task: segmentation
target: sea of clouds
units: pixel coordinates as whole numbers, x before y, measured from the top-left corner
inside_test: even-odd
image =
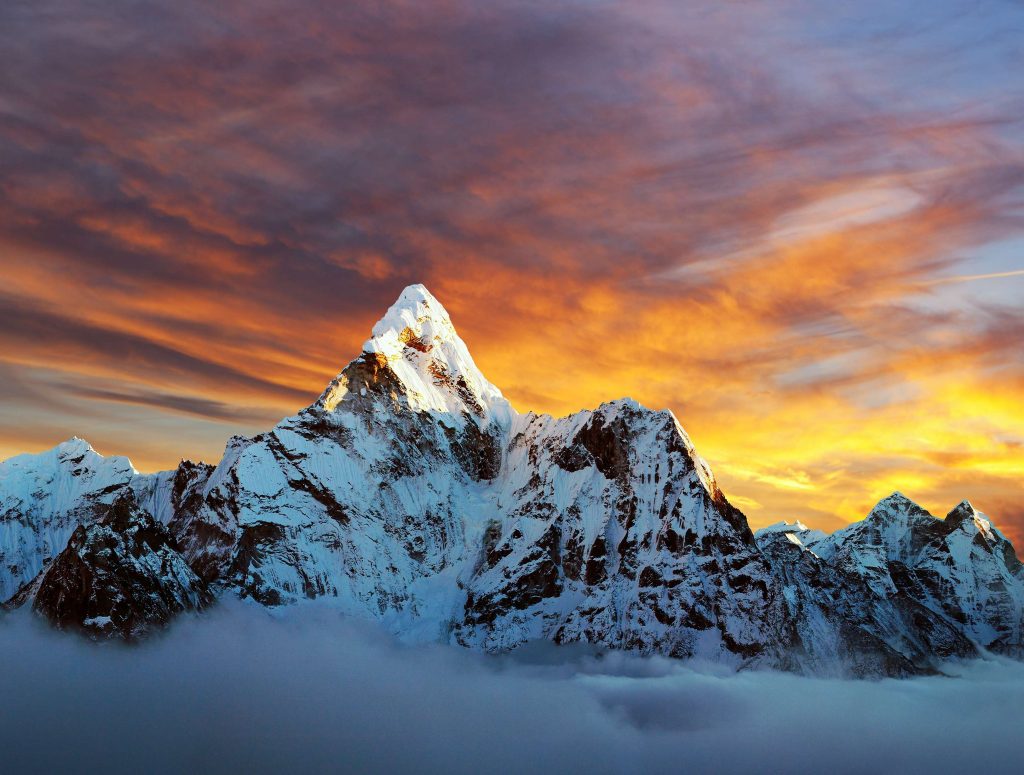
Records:
[[[139,646],[97,645],[52,631],[23,611],[0,619],[0,768],[5,772],[344,772],[489,773],[538,771],[596,773],[665,772],[1020,772],[1024,665],[996,659],[955,667],[953,677],[868,682],[814,679],[769,672],[732,673],[713,666],[572,649],[532,646],[513,656],[492,657],[443,646],[403,646],[373,627],[315,608],[277,618],[241,605],[223,605],[204,617],[183,619],[164,634]]]

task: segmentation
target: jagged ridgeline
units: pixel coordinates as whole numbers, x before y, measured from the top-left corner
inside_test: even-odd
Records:
[[[312,405],[254,438],[233,437],[218,466],[184,462],[174,471],[141,476],[125,458],[104,458],[78,438],[38,455],[21,455],[0,464],[0,596],[8,607],[29,606],[61,628],[80,630],[95,638],[137,638],[183,611],[203,609],[219,597],[232,596],[275,607],[318,599],[356,617],[373,619],[407,641],[444,641],[476,649],[505,650],[538,639],[722,661],[738,667],[767,667],[829,675],[902,676],[933,672],[942,661],[991,651],[1023,656],[1024,571],[1007,539],[966,501],[940,521],[898,494],[880,503],[865,520],[829,536],[784,522],[753,535],[743,514],[729,503],[674,416],[624,399],[562,418],[517,412],[477,368],[441,304],[422,286],[407,287],[354,359]]]

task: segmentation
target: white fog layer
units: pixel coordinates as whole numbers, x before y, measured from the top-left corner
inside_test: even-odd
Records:
[[[950,667],[951,677],[869,681],[815,679],[774,672],[732,672],[716,666],[546,646],[499,658],[444,646],[402,646],[369,624],[354,623],[320,607],[300,607],[277,619],[252,606],[222,605],[200,619],[183,617],[168,632],[137,646],[99,645],[53,631],[25,611],[0,619],[0,657],[5,665],[0,735],[5,771],[204,772],[344,771],[349,772],[716,772],[721,770],[775,772],[1018,772],[1020,713],[1024,705],[1024,665],[996,658]]]

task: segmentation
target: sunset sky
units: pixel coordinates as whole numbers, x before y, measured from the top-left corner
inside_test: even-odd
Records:
[[[997,1],[773,2],[416,0],[383,3],[9,0],[0,8],[0,459],[82,435],[104,454],[127,454],[141,471],[172,467],[183,457],[218,460],[229,435],[256,433],[311,402],[360,347],[374,323],[406,284],[422,282],[444,303],[482,370],[521,409],[563,414],[622,396],[674,411],[752,526],[793,518],[830,530],[861,516],[896,488],[941,515],[967,497],[1019,543],[1024,534],[1024,4]]]

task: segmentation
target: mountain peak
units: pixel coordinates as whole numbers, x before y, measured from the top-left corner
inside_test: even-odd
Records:
[[[991,523],[986,516],[973,507],[971,503],[965,499],[947,514],[945,523],[953,529],[965,526],[972,528],[983,534],[987,537],[991,537],[992,527]]]
[[[71,438],[58,444],[56,448],[58,454],[63,454],[76,455],[91,452],[95,452],[95,450],[89,442],[84,439],[77,436],[72,436]]]
[[[797,520],[793,522],[781,521],[759,529],[753,534],[759,547],[763,547],[776,540],[785,540],[803,549],[812,549],[816,543],[827,538],[827,534],[822,531],[812,528]]]
[[[895,531],[894,535],[901,535],[915,525],[932,523],[936,518],[916,502],[897,491],[879,501],[871,510],[865,519],[865,523],[890,531]],[[854,523],[849,527],[854,528],[862,523]]]
[[[878,502],[871,511],[869,517],[873,515],[878,516],[890,516],[894,514],[912,514],[925,511],[922,507],[914,501],[898,491],[896,491]]]
[[[951,513],[963,511],[972,514],[976,513],[976,510],[968,499],[964,499],[955,507]]]
[[[364,343],[363,351],[368,353],[399,354],[407,347],[427,353],[438,340],[450,341],[459,339],[448,313],[438,300],[421,284],[414,284],[406,287],[380,320],[373,326],[371,338]]]
[[[912,505],[916,506],[917,504],[912,500],[899,491],[895,491],[888,496],[880,501],[879,504],[884,504],[882,503],[897,505]]]
[[[760,534],[779,533],[802,532],[808,530],[808,527],[798,520],[793,522],[781,521],[756,530],[755,536]]]
[[[388,383],[387,393],[401,393],[401,399],[413,410],[449,416],[453,423],[461,424],[467,415],[485,424],[493,419],[502,424],[510,422],[514,411],[499,389],[487,380],[478,368],[442,304],[421,283],[406,287],[380,320],[373,327],[371,337],[364,343],[361,356],[351,363],[329,386],[317,404],[331,412],[343,401],[374,397],[374,385]]]

